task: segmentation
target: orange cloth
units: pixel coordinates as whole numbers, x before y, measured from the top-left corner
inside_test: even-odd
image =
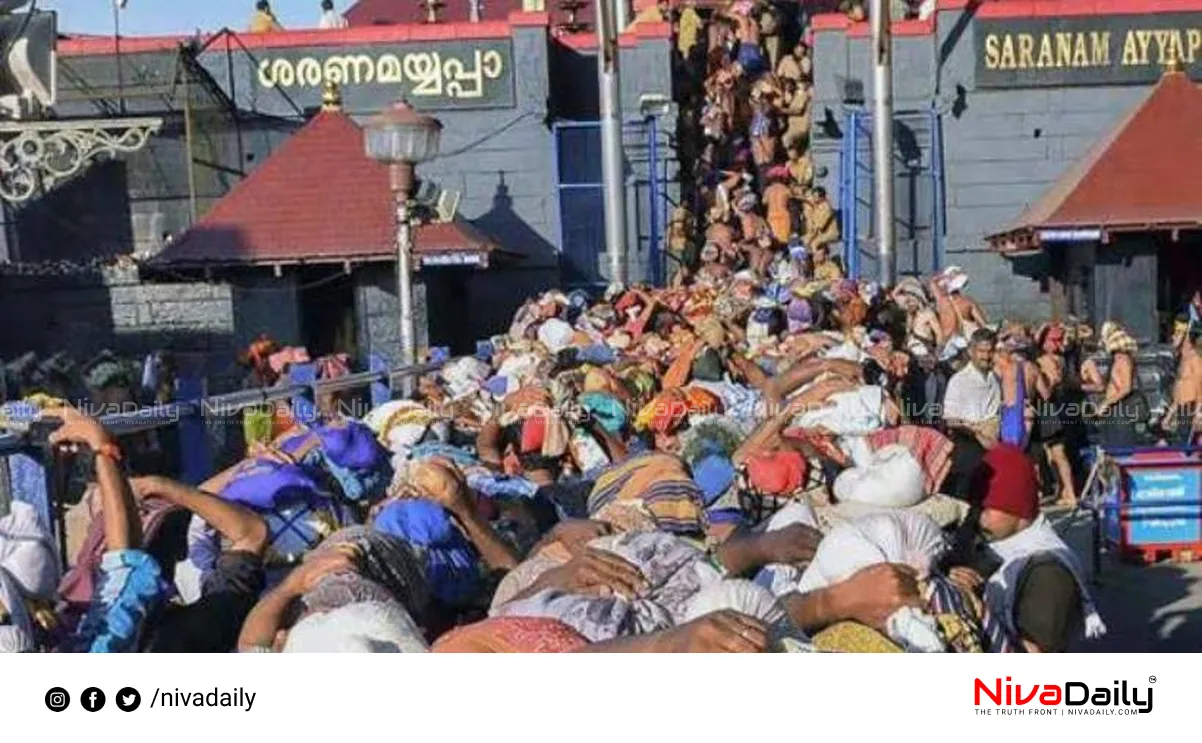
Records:
[[[747,461],[748,478],[755,489],[768,495],[787,495],[798,491],[806,481],[808,464],[801,454],[792,450],[780,450],[773,452],[756,454],[749,457]]]
[[[695,415],[719,415],[724,413],[724,404],[718,396],[703,387],[687,387],[684,391],[689,413]]]
[[[535,385],[528,385],[522,387],[512,394],[506,397],[503,403],[503,408],[506,413],[515,413],[522,417],[524,417],[534,410],[540,410],[551,406],[553,401],[549,393],[545,388]]]
[[[694,361],[704,347],[704,342],[697,340],[688,345],[678,356],[669,368],[662,379],[662,386],[664,390],[674,389],[682,387],[688,382]]]
[[[648,429],[661,434],[670,434],[677,430],[686,420],[690,414],[700,415],[723,414],[724,408],[721,399],[704,388],[696,387],[666,389],[651,400],[636,416],[635,427],[642,430]]]
[[[769,212],[768,221],[774,237],[777,242],[783,244],[788,242],[791,232],[791,218],[788,212]]]

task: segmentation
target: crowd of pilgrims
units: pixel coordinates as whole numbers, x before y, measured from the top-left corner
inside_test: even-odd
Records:
[[[550,290],[521,306],[507,331],[417,380],[414,394],[359,413],[357,392],[320,395],[312,416],[282,406],[246,411],[238,461],[195,486],[147,472],[134,443],[59,400],[31,396],[44,418],[60,422],[48,444],[72,455],[89,476],[85,493],[67,515],[68,566],[61,566],[53,527],[19,490],[0,522],[0,647],[7,651],[178,652],[1060,652],[1105,632],[1079,560],[1043,514],[1044,507],[1077,503],[1083,476],[1076,454],[1093,430],[1108,444],[1134,443],[1156,426],[1166,439],[1192,439],[1198,380],[1195,322],[1182,322],[1176,337],[1182,368],[1169,414],[1153,423],[1136,375],[1136,343],[1120,325],[994,323],[967,292],[969,277],[956,267],[889,287],[847,278],[836,255],[840,228],[810,158],[812,66],[805,39],[782,44],[791,32],[770,6],[744,1],[704,16],[689,2],[670,12],[680,58],[705,74],[685,104],[681,146],[691,185],[668,238],[675,269],[668,287],[610,285],[602,296]],[[252,385],[272,386],[308,353],[261,339],[244,354]],[[126,401],[139,380],[112,373],[92,391],[107,401]],[[323,379],[349,373],[345,356],[320,359]]]

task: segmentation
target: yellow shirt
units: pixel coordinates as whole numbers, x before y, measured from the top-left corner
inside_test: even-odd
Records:
[[[250,33],[265,33],[283,30],[279,23],[272,13],[263,11],[256,11],[250,23]]]
[[[683,56],[688,57],[692,49],[696,45],[702,26],[701,18],[694,8],[687,5],[680,14],[677,44],[679,50]]]
[[[814,274],[815,279],[821,281],[834,281],[841,280],[843,276],[842,272],[837,264],[833,261],[829,261],[821,265],[815,267]]]

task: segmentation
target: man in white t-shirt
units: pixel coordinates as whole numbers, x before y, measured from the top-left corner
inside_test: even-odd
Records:
[[[321,5],[322,15],[319,24],[319,28],[323,30],[330,30],[347,28],[348,24],[345,18],[335,10],[333,0],[322,0]]]
[[[979,329],[972,335],[969,345],[969,363],[949,380],[943,402],[943,419],[949,428],[958,428],[972,433],[987,449],[998,441],[999,415],[1002,398],[1000,381],[993,370],[993,359],[996,346],[996,336],[991,330]]]

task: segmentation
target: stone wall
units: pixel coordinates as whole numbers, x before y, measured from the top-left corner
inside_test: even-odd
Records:
[[[415,323],[419,350],[433,346],[449,346],[455,354],[473,353],[475,342],[506,332],[515,312],[526,299],[557,284],[557,272],[552,269],[535,269],[501,265],[486,270],[441,267],[424,269],[415,276]],[[388,264],[376,264],[357,268],[354,275],[358,344],[362,355],[379,354],[393,362],[399,358],[399,314],[394,266]]]
[[[251,274],[238,277],[236,281],[144,281],[133,268],[62,277],[0,276],[0,316],[9,320],[0,336],[0,358],[12,359],[31,350],[42,356],[65,350],[80,362],[104,349],[135,357],[163,348],[201,359],[200,371],[216,380],[227,376],[238,352],[263,332],[287,345],[301,342],[294,277],[267,278]]]
[[[361,267],[354,272],[358,346],[365,356],[380,355],[387,359],[392,366],[400,363],[399,305],[397,299],[396,273],[391,265],[380,264]],[[426,311],[426,287],[418,276],[413,284],[416,338],[418,348],[428,347]]]

